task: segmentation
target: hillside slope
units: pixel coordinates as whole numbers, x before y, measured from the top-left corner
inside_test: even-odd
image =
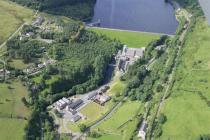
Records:
[[[46,12],[51,14],[67,16],[75,19],[82,20],[86,20],[90,19],[93,13],[94,3],[95,5],[95,0],[56,0],[10,0],[12,1],[25,6],[38,10]]]

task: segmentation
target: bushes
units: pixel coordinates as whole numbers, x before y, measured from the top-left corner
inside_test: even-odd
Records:
[[[89,133],[88,131],[88,136],[94,138],[98,138],[102,135],[101,134],[95,131],[90,131]]]
[[[81,132],[85,132],[87,130],[87,126],[84,124],[80,124],[79,127]]]
[[[210,140],[210,134],[203,134],[205,135],[201,135],[197,138],[195,139],[198,140]]]
[[[161,124],[163,124],[167,121],[167,117],[162,113],[161,113],[158,118],[158,122]]]
[[[29,63],[34,58],[40,58],[42,56],[43,50],[42,48],[45,47],[47,48],[48,46],[48,44],[41,42],[33,40],[31,41],[20,41],[17,36],[16,38],[14,38],[10,40],[8,40],[7,45],[7,49],[10,56],[14,58],[21,58],[23,59],[25,63]]]

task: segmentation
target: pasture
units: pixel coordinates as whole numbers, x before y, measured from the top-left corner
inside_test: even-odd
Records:
[[[167,117],[167,121],[163,126],[163,133],[160,139],[167,139],[182,140],[195,139],[200,135],[205,134],[209,134],[210,126],[210,120],[207,118],[210,118],[210,64],[210,54],[209,56],[210,48],[210,29],[207,23],[204,19],[199,19],[193,31],[187,36],[180,62],[177,69],[176,74],[176,81],[173,87],[171,92],[171,96],[167,99],[164,107],[162,111]]]
[[[111,85],[109,90],[108,91],[109,95],[113,96],[114,95],[118,94],[122,95],[124,90],[126,86],[126,82],[120,81],[120,79],[115,79]]]
[[[107,35],[105,36],[112,38],[110,39],[115,39],[120,41],[124,44],[129,46],[128,47],[134,48],[138,48],[145,47],[152,41],[159,39],[160,35],[150,33],[138,32],[127,31],[115,30],[108,29],[94,28],[92,28],[88,29],[102,35]]]
[[[105,133],[105,135],[103,134],[101,138],[102,140],[104,136],[108,135],[112,135],[112,137],[117,137],[117,135],[119,139],[129,139],[135,129],[138,122],[136,119],[136,115],[141,111],[141,103],[138,101],[127,101],[124,103],[114,112],[110,118],[108,118],[96,127],[95,129],[101,132]]]
[[[10,66],[15,68],[18,69],[22,69],[22,70],[27,68],[29,65],[30,64],[26,64],[22,61],[24,60],[18,59],[12,59],[9,63]]]
[[[27,90],[20,82],[16,81],[15,81],[10,84],[1,83],[0,86],[0,135],[2,140],[14,140],[12,139],[18,140],[22,140],[24,135],[24,129],[27,123],[27,120],[24,120],[29,117],[30,113],[30,110],[27,108],[25,106],[22,101],[21,102],[22,97],[26,97],[27,100],[28,92]]]
[[[0,116],[7,116],[12,117],[10,116],[17,117],[17,116],[24,117],[28,117],[30,113],[29,109],[25,107],[25,106],[21,100],[23,96],[24,97],[27,98],[28,94],[27,88],[23,86],[20,82],[15,81],[10,84],[1,83],[0,86]]]
[[[3,140],[23,140],[24,133],[24,129],[27,123],[27,121],[26,120],[14,119],[4,118],[0,118],[0,137],[1,135],[0,139]]]
[[[1,44],[13,33],[25,22],[30,22],[33,17],[33,11],[26,8],[18,5],[6,0],[0,0],[0,20],[1,18],[0,27],[0,44]]]
[[[106,106],[102,106],[94,102],[92,102],[90,103],[79,111],[88,118],[86,119],[88,120],[85,120],[86,125],[88,123],[89,123],[93,122],[100,118],[103,114],[105,114],[108,110]]]

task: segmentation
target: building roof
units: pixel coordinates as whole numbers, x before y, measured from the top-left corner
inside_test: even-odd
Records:
[[[98,93],[96,92],[94,92],[90,94],[89,93],[88,98],[89,100],[96,96]]]
[[[134,57],[135,55],[135,50],[133,49],[128,48],[126,51],[126,56]]]
[[[65,103],[69,104],[70,102],[71,101],[66,98],[64,96],[62,99]]]
[[[138,57],[143,57],[145,49],[146,48],[138,48],[140,49],[135,49],[135,56]]]
[[[78,112],[76,110],[67,110],[73,115],[74,115]]]
[[[146,132],[147,126],[147,125],[146,121],[143,121],[139,131],[143,131]]]
[[[75,115],[71,117],[71,121],[74,122],[76,122],[81,119],[81,116],[77,115]]]
[[[79,99],[69,105],[69,108],[74,109],[78,108],[83,102],[83,100]]]
[[[62,104],[67,104],[62,100],[60,100],[58,101]]]

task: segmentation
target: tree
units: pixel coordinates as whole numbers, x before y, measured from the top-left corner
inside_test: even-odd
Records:
[[[156,90],[158,92],[162,92],[163,90],[163,86],[160,84],[158,84]]]
[[[87,130],[87,126],[84,124],[80,124],[79,127],[81,132],[85,132]]]
[[[162,113],[161,113],[158,118],[158,122],[162,124],[163,124],[167,121],[167,117]]]
[[[157,138],[161,136],[162,134],[162,130],[160,125],[158,125],[154,131],[154,135],[156,139]]]
[[[95,138],[99,138],[101,136],[98,132],[94,131],[90,131],[88,134],[89,137]]]
[[[29,107],[30,104],[28,103],[25,97],[22,97],[21,100],[26,107]]]

